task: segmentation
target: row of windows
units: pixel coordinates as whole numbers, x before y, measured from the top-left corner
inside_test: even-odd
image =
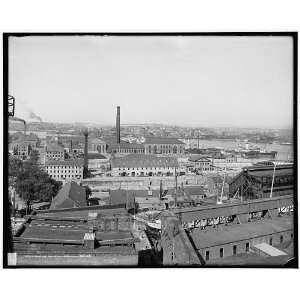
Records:
[[[113,152],[128,153],[144,153],[144,149],[113,149]]]
[[[233,256],[237,255],[237,245],[233,245],[232,250],[232,254]],[[219,257],[222,258],[224,257],[224,249],[222,246],[219,250]],[[205,253],[205,259],[207,262],[210,258],[210,252],[208,249]],[[249,252],[250,247],[250,243],[248,241],[245,245],[245,251],[246,253]],[[280,244],[284,242],[284,238],[282,234],[280,237]],[[269,244],[272,245],[273,245],[273,239],[271,236],[269,239]],[[293,238],[293,234],[292,232],[290,236],[292,240]]]
[[[75,170],[69,171],[71,170],[66,171],[68,170],[61,170],[63,171],[57,170],[53,170],[55,171],[50,171],[51,174],[59,173],[57,174],[62,173],[78,173],[82,172],[79,170],[73,171]]]
[[[62,176],[56,175],[51,176],[56,179],[62,179],[71,178],[75,178],[80,179],[80,176],[76,175],[66,175]]]
[[[156,170],[159,169],[157,170],[161,169],[163,170],[168,169],[169,171],[170,167],[160,168],[152,168],[154,167],[150,168],[146,168],[148,167],[144,168],[143,167],[141,168],[119,168],[119,170],[127,170],[125,169],[130,170],[141,170],[139,169],[143,170],[146,169],[144,170],[149,170],[147,169],[152,170],[152,169]]]
[[[63,156],[64,152],[62,151],[47,151],[46,154],[49,155],[58,154],[62,154]]]
[[[68,169],[66,168],[70,169],[74,169],[78,170],[76,169],[81,169],[80,167],[68,166],[47,166],[47,168],[51,170],[54,169],[55,171],[56,167],[58,169]]]

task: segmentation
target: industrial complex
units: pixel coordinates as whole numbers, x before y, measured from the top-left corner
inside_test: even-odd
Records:
[[[87,128],[76,133],[55,132],[39,138],[33,133],[24,132],[15,133],[9,145],[10,156],[24,163],[32,160],[33,153],[37,154],[38,167],[53,181],[60,183],[59,190],[39,207],[39,199],[32,199],[30,210],[17,206],[26,195],[20,194],[11,186],[10,193],[11,217],[13,233],[12,250],[9,254],[9,265],[14,266],[197,266],[284,266],[297,255],[295,248],[294,212],[297,201],[294,191],[294,164],[292,160],[276,160],[276,153],[253,149],[248,145],[242,149],[192,148],[182,137],[149,135],[121,135],[121,110],[117,106],[116,126],[109,135]],[[12,182],[16,175],[10,175]]]

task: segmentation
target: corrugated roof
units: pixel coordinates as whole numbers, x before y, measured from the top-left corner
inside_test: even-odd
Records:
[[[112,168],[128,168],[155,167],[159,168],[172,167],[178,167],[178,162],[176,158],[172,157],[156,157],[155,155],[141,154],[130,154],[124,157],[112,159],[111,166],[112,164]]]

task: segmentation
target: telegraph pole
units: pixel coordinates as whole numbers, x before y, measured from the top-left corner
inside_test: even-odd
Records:
[[[274,161],[274,165],[273,174],[272,181],[270,194],[270,198],[272,198],[273,190],[274,181],[275,175],[275,171],[276,165]]]
[[[177,169],[175,166],[175,208],[177,205]]]

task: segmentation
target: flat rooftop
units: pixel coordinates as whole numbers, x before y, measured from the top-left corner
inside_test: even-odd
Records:
[[[69,209],[65,210],[63,209],[54,211],[48,210],[50,211],[37,212],[36,216],[41,217],[61,217],[80,218],[87,218],[90,212],[91,213],[96,212],[101,215],[109,216],[118,215],[127,215],[127,212],[125,208],[120,208],[104,209],[99,206],[92,208],[94,207],[88,206],[90,207],[86,207],[86,209],[74,210]]]

